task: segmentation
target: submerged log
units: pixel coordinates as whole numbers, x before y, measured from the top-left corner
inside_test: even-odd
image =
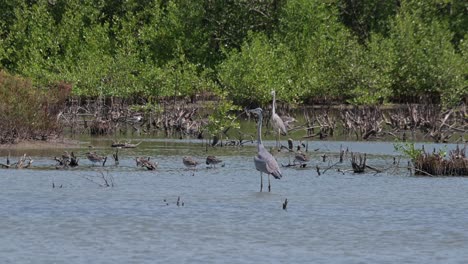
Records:
[[[113,142],[111,146],[111,147],[120,148],[135,148],[143,142],[140,142],[136,144],[132,144],[127,142],[128,143]]]
[[[364,152],[364,157],[359,153],[358,153],[356,158],[356,155],[353,153],[351,153],[351,163],[354,173],[363,173],[365,172],[366,164],[366,155]],[[357,163],[357,159],[359,159],[359,163]]]
[[[0,163],[0,167],[3,168],[7,169],[11,168],[22,169],[31,167],[34,160],[30,157],[25,154],[18,160],[18,162],[10,164],[9,156],[8,155],[7,162],[8,163],[4,164]]]

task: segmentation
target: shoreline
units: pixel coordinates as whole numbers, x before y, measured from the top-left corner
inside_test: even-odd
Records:
[[[52,148],[63,149],[76,149],[80,148],[80,142],[77,140],[68,139],[64,138],[65,139],[57,139],[46,141],[25,140],[14,144],[0,144],[0,150],[16,150],[29,149],[27,150],[36,149],[48,149]]]

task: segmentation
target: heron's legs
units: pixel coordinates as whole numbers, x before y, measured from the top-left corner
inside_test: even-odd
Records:
[[[270,178],[270,174],[268,174],[268,191],[271,192],[271,187]]]
[[[263,186],[263,181],[262,172],[260,172],[261,183],[260,186],[260,192],[262,192]]]
[[[279,150],[280,144],[280,135],[281,131],[278,129],[276,132],[276,146]]]

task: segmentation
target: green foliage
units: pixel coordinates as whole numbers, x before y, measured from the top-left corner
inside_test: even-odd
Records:
[[[418,149],[416,148],[414,143],[404,142],[400,143],[395,143],[394,146],[395,151],[399,152],[407,158],[414,162],[421,154],[422,156],[423,151],[422,149]]]
[[[56,123],[56,117],[54,112],[55,106],[63,101],[65,97],[60,97],[62,90],[48,89],[40,89],[33,87],[31,82],[26,79],[10,75],[0,70],[0,113],[0,124],[2,124],[0,131],[0,143],[11,143],[17,140],[36,138],[43,138],[60,133],[60,129]]]
[[[397,61],[393,77],[395,81],[394,92],[398,96],[425,95],[441,95],[443,100],[446,105],[450,105],[455,103],[460,100],[460,96],[467,92],[466,79],[466,62],[463,62],[460,54],[456,53],[451,41],[453,35],[448,28],[447,24],[432,17],[423,12],[425,9],[416,5],[410,1],[402,1],[402,6],[399,15],[397,15],[392,25],[391,34],[391,38],[394,42]]]
[[[359,56],[360,60],[354,67],[357,77],[355,81],[356,85],[351,92],[352,96],[350,103],[361,105],[375,105],[387,101],[392,94],[392,87],[394,82],[392,77],[392,73],[395,67],[396,61],[395,53],[393,43],[389,40],[377,34],[373,34],[367,44],[366,49],[362,49]]]
[[[290,101],[294,100],[296,96],[295,89],[291,80],[293,72],[294,63],[294,59],[283,46],[276,46],[269,42],[268,38],[263,34],[259,34],[251,33],[249,39],[242,46],[241,51],[232,50],[227,56],[228,58],[219,66],[219,77],[230,97],[232,97],[235,103],[244,104],[247,102],[252,102],[264,105],[271,101],[271,90],[275,90],[284,99]]]
[[[366,42],[371,36],[374,33],[387,36],[389,29],[389,20],[397,13],[398,9],[397,1],[364,0],[358,1],[340,0],[335,2],[337,2],[339,9],[339,16],[345,25],[350,28],[362,43]]]
[[[468,94],[468,62],[466,0],[439,0],[427,1],[413,0],[391,1],[367,0],[360,1],[280,0],[225,1],[221,0],[188,1],[182,0],[129,0],[125,1],[105,0],[34,1],[0,0],[0,68],[12,73],[31,78],[34,84],[44,86],[62,81],[73,84],[73,94],[81,96],[154,97],[185,97],[206,92],[223,95],[237,104],[246,105],[255,104],[266,105],[271,101],[270,90],[276,90],[279,99],[293,103],[312,98],[339,99],[354,104],[380,104],[394,99],[428,97],[441,101],[447,108],[460,103]]]
[[[226,100],[222,100],[215,105],[213,110],[208,119],[207,132],[212,136],[219,136],[223,133],[232,128],[235,129],[239,129],[240,125],[239,121],[235,115],[235,111],[241,110],[240,107],[236,106],[230,101]]]
[[[426,153],[424,149],[424,145],[421,149],[416,148],[414,143],[404,142],[399,142],[394,144],[394,150],[400,153],[407,158],[409,158],[413,163],[421,157],[421,155],[427,154]],[[440,158],[446,158],[447,154],[447,146],[443,146],[445,147],[439,149],[437,153],[435,151],[431,154],[435,154]]]
[[[128,108],[132,111],[148,113],[151,112],[157,113],[161,113],[163,110],[161,106],[154,102],[149,102],[145,104],[140,104],[132,105]]]

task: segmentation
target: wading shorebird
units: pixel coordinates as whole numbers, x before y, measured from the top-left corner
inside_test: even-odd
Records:
[[[96,153],[97,152],[92,151],[87,152],[86,155],[87,159],[93,163],[93,166],[96,163],[102,163],[102,165],[103,167],[107,159],[107,156],[101,156]],[[91,151],[92,148],[92,146],[89,146],[89,148]]]
[[[62,159],[65,163],[69,163],[72,157],[71,156],[68,152],[69,151],[64,151],[64,154],[62,154]]]
[[[218,164],[222,162],[222,160],[217,158],[218,157],[212,156],[207,156],[206,160],[206,164],[209,165],[211,165],[211,167],[216,167],[216,164]]]
[[[304,167],[305,163],[309,162],[310,160],[308,156],[304,153],[301,151],[300,151],[295,154],[294,164],[297,161],[300,165],[300,166]]]
[[[281,179],[282,175],[277,162],[270,152],[268,152],[265,148],[262,143],[261,136],[261,130],[263,118],[263,111],[260,107],[255,109],[249,110],[249,112],[254,113],[258,115],[257,134],[257,147],[258,151],[257,156],[254,157],[254,163],[257,170],[260,171],[260,176],[261,180],[260,187],[260,192],[262,192],[263,186],[263,173],[268,174],[268,189],[270,193],[271,191],[270,174],[277,179]]]
[[[183,156],[183,164],[188,168],[190,169],[197,168],[195,167],[199,164],[196,160],[189,156],[185,156],[184,158]]]
[[[157,168],[158,164],[159,163],[150,161],[150,157],[145,158],[143,157],[138,157],[134,160],[136,160],[136,165],[140,167],[144,167],[148,169],[149,170],[155,170]]]

